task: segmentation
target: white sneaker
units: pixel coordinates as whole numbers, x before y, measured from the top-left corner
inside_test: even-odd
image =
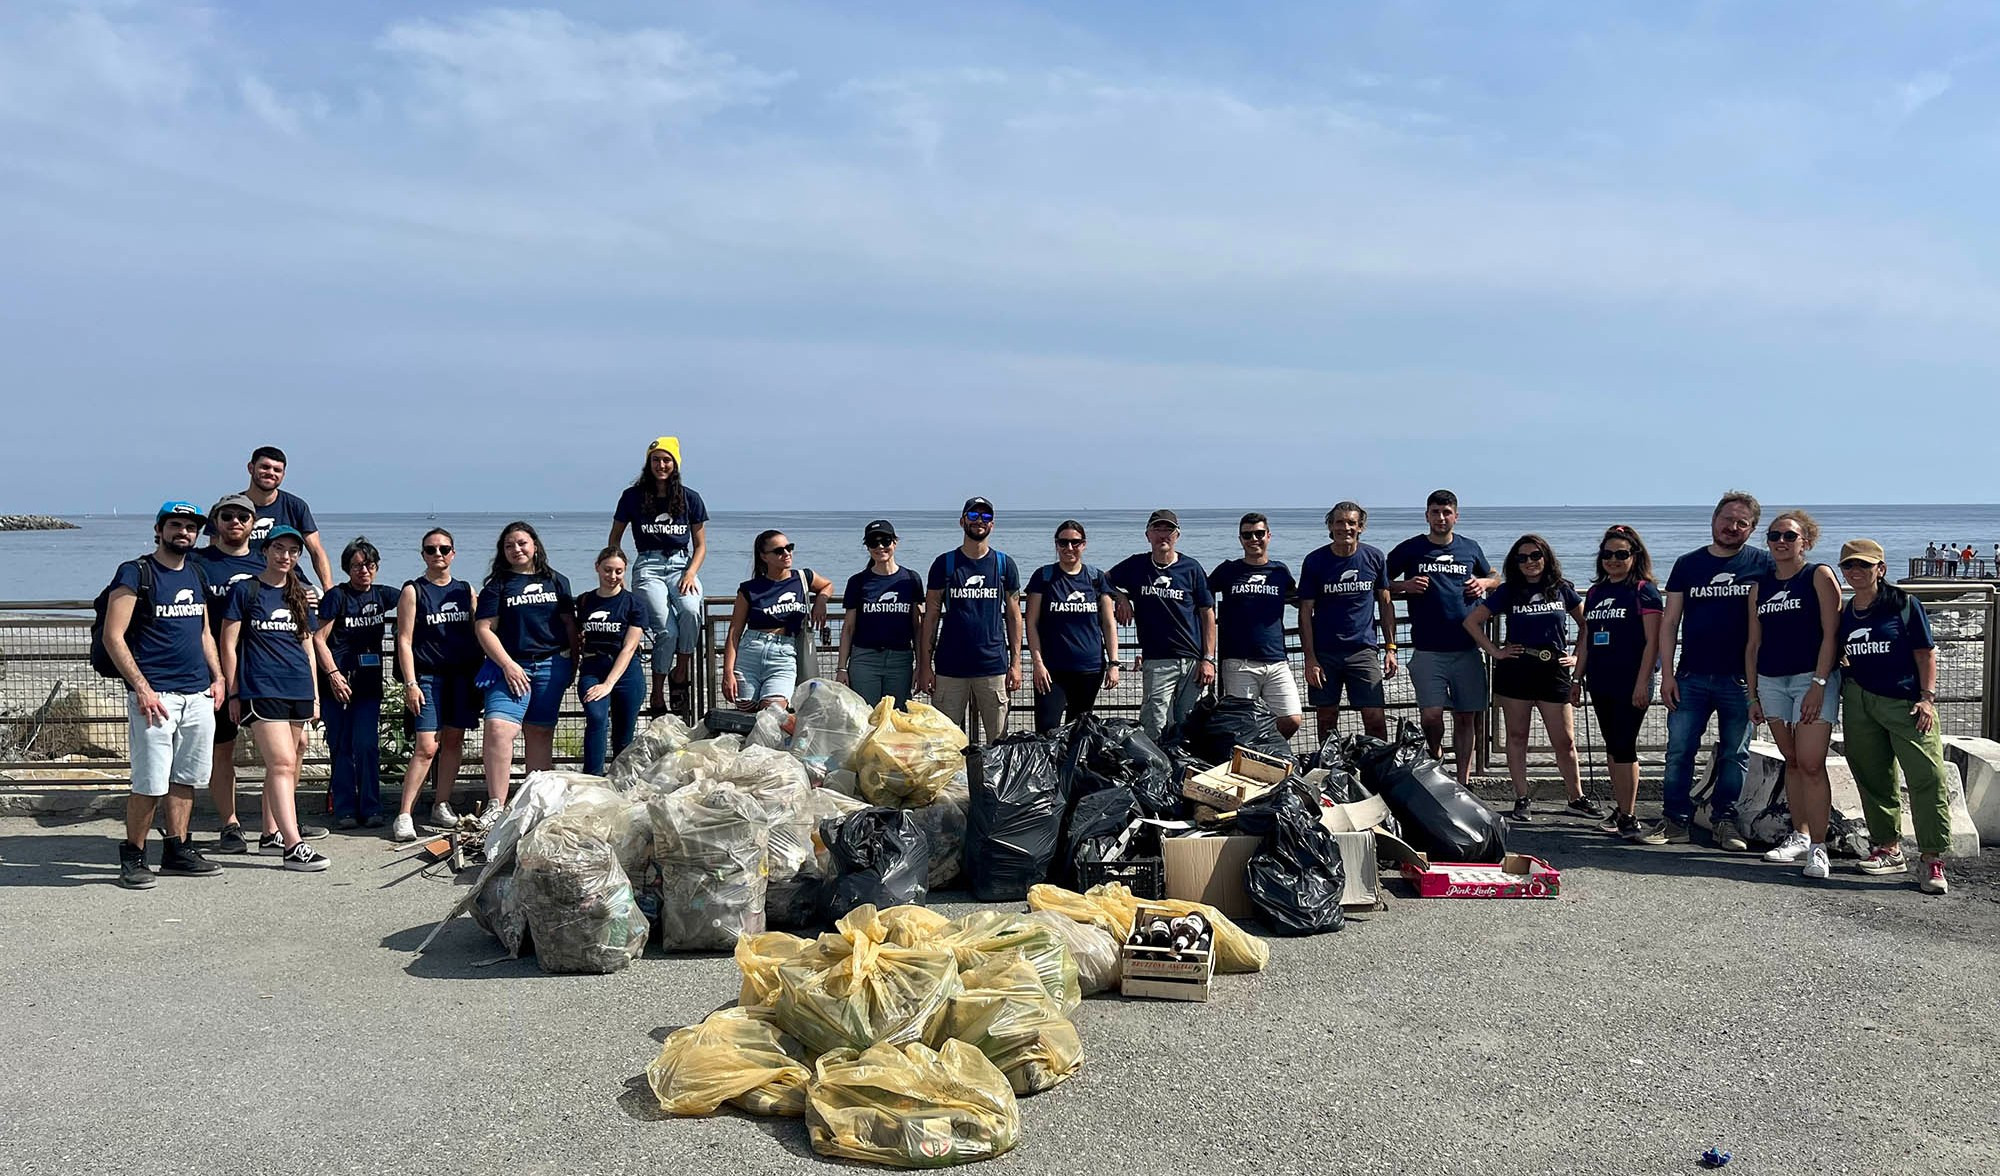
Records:
[[[489,830],[498,822],[504,809],[504,805],[489,803],[477,819],[477,823],[480,829]]]
[[[455,827],[459,822],[459,817],[448,803],[441,802],[433,805],[430,814],[430,819],[433,827],[448,828]]]
[[[417,838],[417,834],[412,816],[406,813],[396,815],[392,828],[392,840],[401,843],[414,842]]]
[[[1802,872],[1805,877],[1813,879],[1826,879],[1830,873],[1830,863],[1826,847],[1821,844],[1814,844],[1809,847],[1807,854],[1807,863]]]
[[[1810,844],[1806,835],[1794,829],[1780,844],[1763,855],[1765,862],[1786,863],[1795,862],[1806,855]]]

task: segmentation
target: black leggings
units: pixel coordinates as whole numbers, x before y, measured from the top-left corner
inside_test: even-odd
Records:
[[[1050,670],[1051,688],[1047,694],[1036,691],[1034,708],[1036,732],[1045,734],[1091,710],[1102,685],[1104,671],[1064,671]]]
[[[1602,691],[1592,688],[1591,704],[1598,721],[1600,735],[1605,744],[1609,761],[1615,764],[1634,764],[1638,762],[1636,747],[1638,735],[1647,707],[1634,707],[1631,701],[1632,685],[1617,691]]]

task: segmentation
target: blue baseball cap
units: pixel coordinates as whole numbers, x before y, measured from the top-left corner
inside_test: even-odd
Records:
[[[156,526],[170,517],[187,518],[197,526],[206,525],[207,517],[194,503],[183,500],[169,500],[162,503],[156,514]]]
[[[304,537],[300,531],[288,525],[276,525],[261,540],[259,546],[260,551],[267,547],[276,540],[283,538],[291,538],[298,542],[302,550],[304,546]]]

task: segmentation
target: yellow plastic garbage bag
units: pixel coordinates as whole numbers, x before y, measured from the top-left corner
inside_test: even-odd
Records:
[[[938,1051],[919,1043],[874,1046],[862,1052],[842,1048],[818,1059],[808,1094],[807,1120],[812,1147],[821,1154],[903,1167],[942,1167],[992,1158],[1013,1149],[1020,1132],[1019,1104],[1005,1076],[978,1050],[963,1042],[948,1039]]]
[[[952,926],[952,919],[931,908],[917,905],[906,904],[880,910],[880,918],[886,929],[888,942],[905,947],[923,947],[936,946],[936,940]]]
[[[1047,996],[1055,1003],[1058,1015],[1065,1017],[1079,1005],[1081,996],[1078,968],[1065,938],[1045,924],[1021,914],[981,909],[950,922],[935,942],[953,950],[962,974],[995,956],[1011,952],[1020,952],[1037,971]]]
[[[1081,895],[1050,884],[1031,886],[1027,899],[1032,910],[1056,910],[1079,922],[1090,923],[1111,932],[1121,945],[1129,936],[1139,901],[1123,883],[1100,884]],[[1176,916],[1199,911],[1213,926],[1216,971],[1233,973],[1261,971],[1269,962],[1269,946],[1209,905],[1183,900],[1147,900],[1150,904],[1169,908]]]
[[[816,949],[777,966],[778,997],[773,1014],[777,1024],[816,1056],[838,1048],[865,1049],[877,1044],[936,1040],[935,1031],[950,998],[962,991],[955,956],[942,947],[901,947],[887,942],[887,927],[873,905],[862,905],[841,919],[833,932],[820,936]]]
[[[995,954],[960,975],[966,990],[952,999],[940,1030],[946,1037],[974,1045],[1006,1075],[1016,1095],[1028,1095],[1054,1087],[1073,1075],[1082,1060],[1082,1044],[1074,1027],[1043,987],[1043,979],[1034,962],[1019,950]]]
[[[810,1071],[793,1046],[788,1050],[776,1027],[745,1009],[733,1008],[718,1011],[700,1023],[670,1033],[658,1056],[647,1068],[647,1078],[664,1112],[689,1116],[710,1115],[726,1102],[755,1115],[797,1117],[804,1114]]]
[[[893,699],[884,698],[870,714],[871,730],[852,760],[863,797],[874,804],[899,808],[914,808],[931,804],[965,764],[962,753],[968,742],[964,732],[938,709],[913,699],[902,712],[896,709]]]
[[[733,955],[743,977],[737,1001],[745,1007],[768,1008],[775,1005],[778,993],[777,970],[780,964],[817,952],[817,941],[778,931],[739,936]]]

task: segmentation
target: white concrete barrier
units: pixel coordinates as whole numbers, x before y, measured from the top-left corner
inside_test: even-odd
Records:
[[[1963,785],[1962,799],[1970,821],[1977,831],[1979,841],[1987,846],[2000,845],[2000,742],[1981,738],[1952,736],[1944,740],[1947,760],[1958,768]]]

